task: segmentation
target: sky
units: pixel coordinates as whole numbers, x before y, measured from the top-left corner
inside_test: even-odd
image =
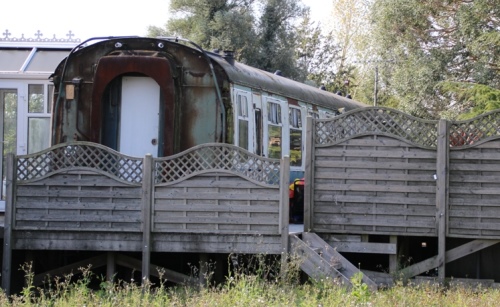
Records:
[[[37,38],[36,33],[40,31],[42,39],[52,39],[54,36],[59,39],[66,38],[70,30],[74,34],[73,39],[79,39],[83,41],[91,37],[132,35],[145,36],[149,25],[163,27],[169,18],[169,0],[118,1],[114,0],[86,0],[79,2],[64,0],[3,0],[0,21],[0,38],[5,38],[8,29],[9,38]],[[306,5],[311,7],[311,15],[315,21],[320,21],[324,24],[324,20],[330,11],[331,1],[323,0],[301,0]]]

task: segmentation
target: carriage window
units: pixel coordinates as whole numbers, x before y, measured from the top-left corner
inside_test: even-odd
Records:
[[[281,148],[282,140],[281,138],[282,136],[281,106],[278,103],[269,102],[267,112],[268,110],[268,158],[275,158],[280,159],[282,150]]]
[[[270,102],[268,105],[268,120],[270,123],[277,124],[281,124],[281,107],[279,104]]]
[[[248,150],[249,121],[248,112],[248,104],[247,97],[245,96],[238,95],[237,101],[238,131],[238,146]]]
[[[289,113],[290,135],[290,166],[302,166],[302,123],[301,110],[296,108],[290,108]]]

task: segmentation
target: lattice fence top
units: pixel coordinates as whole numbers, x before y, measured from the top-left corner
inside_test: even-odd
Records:
[[[317,120],[315,127],[315,146],[325,146],[335,144],[355,137],[367,135],[384,135],[394,137],[424,148],[437,148],[437,133],[438,121],[425,120],[414,117],[393,109],[380,107],[369,107],[367,108],[357,109],[328,120]]]
[[[198,174],[205,173],[209,171],[227,171],[240,175],[256,182],[271,185],[278,185],[280,176],[280,160],[276,159],[271,159],[255,155],[243,149],[233,145],[218,143],[200,145],[173,156],[165,158],[159,158],[155,159],[155,183],[171,183]]]
[[[469,120],[451,122],[449,129],[450,147],[465,147],[475,145],[496,138],[500,138],[500,111],[496,110],[482,115]]]
[[[107,173],[129,183],[142,183],[143,159],[125,156],[109,148],[98,144],[85,142],[75,142],[73,143],[60,144],[35,154],[19,156],[17,162],[18,167],[17,172],[17,180],[24,181],[42,178],[54,172],[70,168],[85,168]]]

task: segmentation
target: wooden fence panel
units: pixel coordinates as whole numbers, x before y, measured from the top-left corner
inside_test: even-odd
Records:
[[[141,201],[142,159],[125,156],[101,145],[81,142],[68,145],[58,145],[41,152],[25,156],[19,156],[17,162],[17,174],[16,189],[13,202],[14,230],[69,231],[141,231],[141,218],[142,206]]]
[[[153,250],[158,251],[202,252],[225,253],[229,252],[279,254],[288,250],[288,189],[289,159],[285,157],[282,161],[256,156],[233,145],[223,144],[212,145],[206,144],[191,149],[175,156],[155,159],[155,167],[153,193],[152,224]]]
[[[500,239],[500,140],[496,139],[473,147],[450,151],[450,177],[448,220],[448,236],[452,237],[492,239]]]
[[[319,232],[401,234],[435,235],[435,190],[436,156],[435,151],[417,148],[402,141],[383,136],[364,136],[337,144],[327,148],[318,148],[315,153],[314,190],[314,231]]]
[[[128,157],[97,144],[79,142],[70,144],[62,144],[33,155],[19,156],[17,162],[17,178],[10,207],[13,211],[12,234],[17,239],[15,248],[53,246],[59,248],[66,246],[71,249],[90,249],[105,245],[115,250],[122,246],[129,250],[136,250],[140,245],[146,260],[153,245],[156,251],[172,251],[229,252],[226,240],[232,236],[238,238],[231,241],[240,249],[249,251],[262,241],[263,235],[271,245],[261,247],[261,251],[280,253],[287,248],[288,226],[288,178],[280,171],[289,172],[289,159],[277,160],[256,156],[238,147],[226,144],[204,144],[170,157],[154,159],[147,155],[145,159]],[[116,233],[122,242],[97,242],[94,238],[97,233]],[[208,251],[201,248],[203,242],[210,242],[219,236],[220,240],[216,244],[208,243]],[[197,236],[198,243],[188,246],[182,242]],[[175,233],[182,237],[179,241],[173,241]],[[36,231],[36,242],[30,232]],[[68,246],[68,238],[76,239]],[[142,244],[137,241],[142,233]]]
[[[306,205],[312,212],[312,231],[323,233],[377,234],[435,236],[437,232],[436,225],[436,185],[435,180],[437,156],[436,152],[437,122],[420,120],[394,110],[379,108],[370,108],[351,112],[329,120],[318,120],[313,129],[313,170],[305,174],[309,176],[312,192],[311,205]]]
[[[102,174],[85,171],[59,172],[43,179],[24,184],[18,184],[17,189],[14,215],[15,221],[14,230],[58,230],[101,231],[141,231],[141,187],[119,182]]]
[[[153,232],[207,232],[248,234],[246,233],[263,234],[279,234],[280,200],[279,190],[275,187],[265,187],[249,181],[237,175],[213,172],[195,176],[175,184],[155,187],[154,206]]]
[[[317,232],[438,236],[444,241],[444,236],[480,239],[500,239],[500,156],[500,111],[494,111],[466,121],[441,121],[438,132],[438,121],[424,121],[387,108],[367,108],[349,112],[330,120],[315,120],[308,129],[309,137],[313,140],[311,148],[311,166],[306,172],[306,191],[310,191],[305,208],[313,214],[304,219],[312,218],[310,229]]]
[[[152,231],[160,233],[172,232],[186,233],[253,234],[262,234],[277,235],[281,233],[280,229],[282,212],[282,202],[279,183],[280,165],[278,160],[269,159],[251,154],[235,146],[226,144],[221,144],[216,147],[198,146],[176,156],[156,159]]]

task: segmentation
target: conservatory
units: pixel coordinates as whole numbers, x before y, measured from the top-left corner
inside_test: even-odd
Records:
[[[52,99],[53,86],[49,77],[59,64],[80,41],[79,39],[74,39],[70,30],[65,39],[59,39],[55,35],[51,38],[42,38],[43,34],[39,30],[34,34],[34,38],[25,38],[23,33],[19,38],[12,35],[9,30],[5,30],[0,37],[0,108],[2,116],[0,118],[0,131],[1,139],[0,157],[3,162],[5,155],[10,152],[20,155],[33,153],[50,147],[50,134]],[[0,211],[4,211],[5,201],[5,162],[0,165],[0,173],[2,177]]]

